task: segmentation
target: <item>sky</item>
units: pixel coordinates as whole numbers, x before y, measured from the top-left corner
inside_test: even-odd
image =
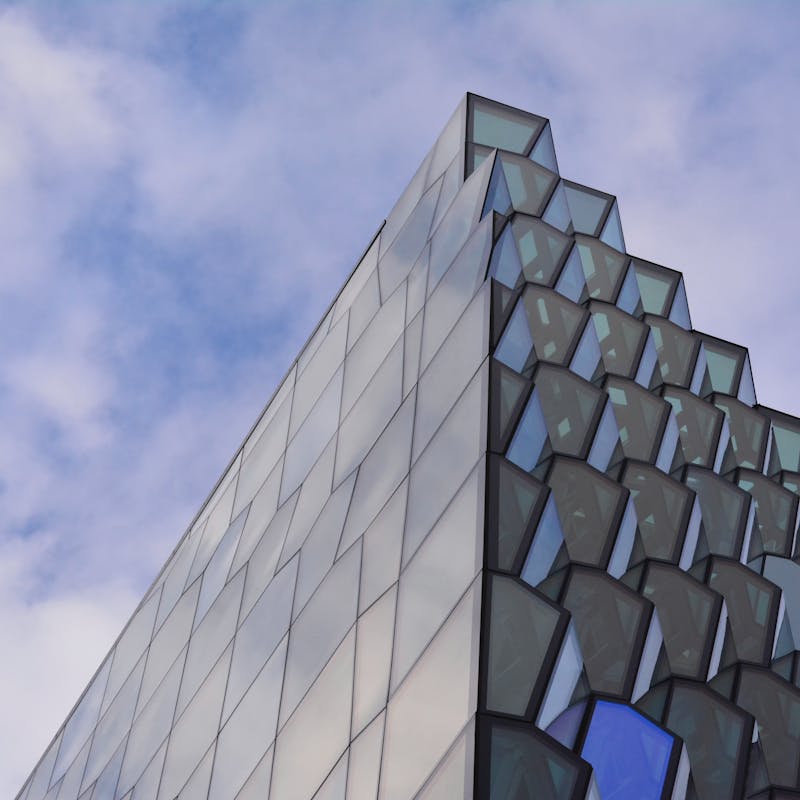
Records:
[[[759,401],[800,416],[800,351],[795,321],[800,279],[793,239],[800,210],[799,4],[771,2],[528,2],[392,4],[351,2],[303,3],[9,3],[0,1],[0,648],[0,797],[14,796],[356,261],[465,92],[473,91],[550,118],[562,175],[617,195],[629,253],[683,271],[695,328],[749,346]]]

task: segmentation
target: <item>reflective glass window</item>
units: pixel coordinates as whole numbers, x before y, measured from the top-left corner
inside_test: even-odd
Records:
[[[713,391],[729,395],[736,395],[744,361],[747,355],[747,350],[737,345],[717,339],[706,334],[699,334],[703,341],[711,384]]]
[[[723,414],[711,404],[703,401],[688,391],[674,387],[666,387],[663,392],[663,397],[672,407],[676,416],[684,459],[688,463],[713,468],[723,421]]]
[[[544,126],[545,120],[541,118],[498,103],[470,96],[470,123],[468,131],[468,140],[491,148],[496,148],[522,154],[526,153]]]
[[[625,273],[625,268],[627,264],[627,257],[592,237],[576,234],[575,238],[590,298],[613,303],[616,298]]]
[[[646,325],[612,305],[592,300],[589,306],[600,347],[604,368],[607,373],[620,375],[629,378],[635,378],[640,357],[647,337],[648,329]]]
[[[759,405],[757,409],[771,418],[773,442],[770,458],[769,474],[784,470],[794,472],[800,472],[800,419],[773,410]]]
[[[715,394],[712,398],[714,404],[726,414],[730,433],[730,451],[732,455],[733,465],[758,470],[762,469],[769,429],[769,420],[757,411],[749,407],[735,398]]]
[[[502,169],[511,204],[515,211],[534,216],[540,216],[555,185],[558,180],[558,176],[526,158],[508,153],[500,153],[495,169]],[[504,213],[503,209],[496,209]]]
[[[612,405],[619,430],[619,436],[623,451],[626,457],[650,462],[654,461],[660,448],[662,435],[668,414],[668,405],[632,381],[612,376],[606,379],[605,387]]]
[[[688,386],[691,380],[693,370],[699,347],[699,343],[691,334],[669,321],[647,314],[644,321],[649,325],[652,331],[662,378],[664,382],[682,386]]]
[[[643,310],[647,313],[664,317],[668,316],[677,285],[680,280],[680,273],[640,259],[636,258],[632,261],[642,301]]]
[[[755,504],[757,523],[764,552],[789,557],[793,539],[798,499],[795,494],[757,472],[749,470],[738,470],[736,476],[737,485],[751,495]]]
[[[524,276],[527,281],[548,286],[553,283],[572,243],[569,238],[556,229],[533,217],[517,213],[512,220],[511,230]]]
[[[599,235],[601,227],[612,201],[610,196],[584,186],[567,181],[563,181],[564,190],[573,225],[576,232],[595,236]]]

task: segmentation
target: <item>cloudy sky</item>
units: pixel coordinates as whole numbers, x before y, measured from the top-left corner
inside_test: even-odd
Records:
[[[684,272],[695,327],[749,346],[760,402],[800,414],[800,351],[795,320],[800,278],[794,241],[800,208],[799,4],[609,2],[587,4],[516,2],[400,5],[349,2],[318,4],[104,3],[0,5],[0,653],[0,796],[14,795],[318,319],[465,91],[474,91],[550,117],[563,175],[618,195],[629,251]]]

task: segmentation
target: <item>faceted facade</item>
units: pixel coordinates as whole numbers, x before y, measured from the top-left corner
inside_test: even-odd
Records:
[[[451,800],[455,798],[648,800],[800,797],[800,656],[791,629],[800,630],[800,571],[797,536],[800,484],[800,420],[757,404],[746,349],[692,329],[681,274],[628,254],[614,197],[560,178],[549,124],[544,119],[468,94],[451,119],[19,795],[19,800]]]

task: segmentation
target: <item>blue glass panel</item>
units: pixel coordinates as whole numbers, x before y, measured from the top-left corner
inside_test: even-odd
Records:
[[[545,421],[537,391],[535,390],[531,396],[505,457],[525,471],[531,471],[539,462],[541,453],[547,441],[547,431]]]
[[[587,735],[580,755],[592,764],[603,800],[661,800],[674,740],[669,734],[628,706],[605,701],[597,701]]]
[[[506,328],[495,352],[495,358],[499,361],[517,372],[522,373],[529,356],[533,347],[533,342],[524,307],[524,303],[519,301]]]
[[[587,324],[569,367],[574,372],[589,381],[593,380],[601,360],[601,353],[594,325]]]
[[[547,208],[542,218],[544,221],[563,232],[567,232],[571,228],[572,222],[569,206],[568,207],[563,183],[559,183],[551,198]]]
[[[550,170],[558,174],[558,166],[555,152],[550,124],[548,123],[540,135],[530,155],[530,159]]]
[[[581,303],[586,289],[586,284],[580,257],[577,247],[574,247],[560,275],[554,290],[576,303]]]
[[[496,244],[490,262],[489,275],[509,288],[514,288],[522,271],[522,267],[513,232],[511,225],[506,225],[505,229]]]
[[[634,268],[629,266],[628,272],[619,293],[616,304],[623,311],[634,316],[638,316],[641,312],[641,298]]]
[[[495,163],[481,216],[482,218],[493,209],[503,215],[509,214],[512,210],[512,203],[502,166],[498,158]]]
[[[561,547],[565,541],[552,493],[548,499],[535,533],[531,546],[521,573],[522,580],[534,587],[538,586],[548,575]]]
[[[597,234],[597,230],[611,198],[574,186],[563,184],[567,203],[572,221],[576,232],[585,233],[593,236]]]
[[[600,237],[600,240],[612,247],[622,252],[625,252],[625,245],[617,203],[615,201],[607,219]]]

